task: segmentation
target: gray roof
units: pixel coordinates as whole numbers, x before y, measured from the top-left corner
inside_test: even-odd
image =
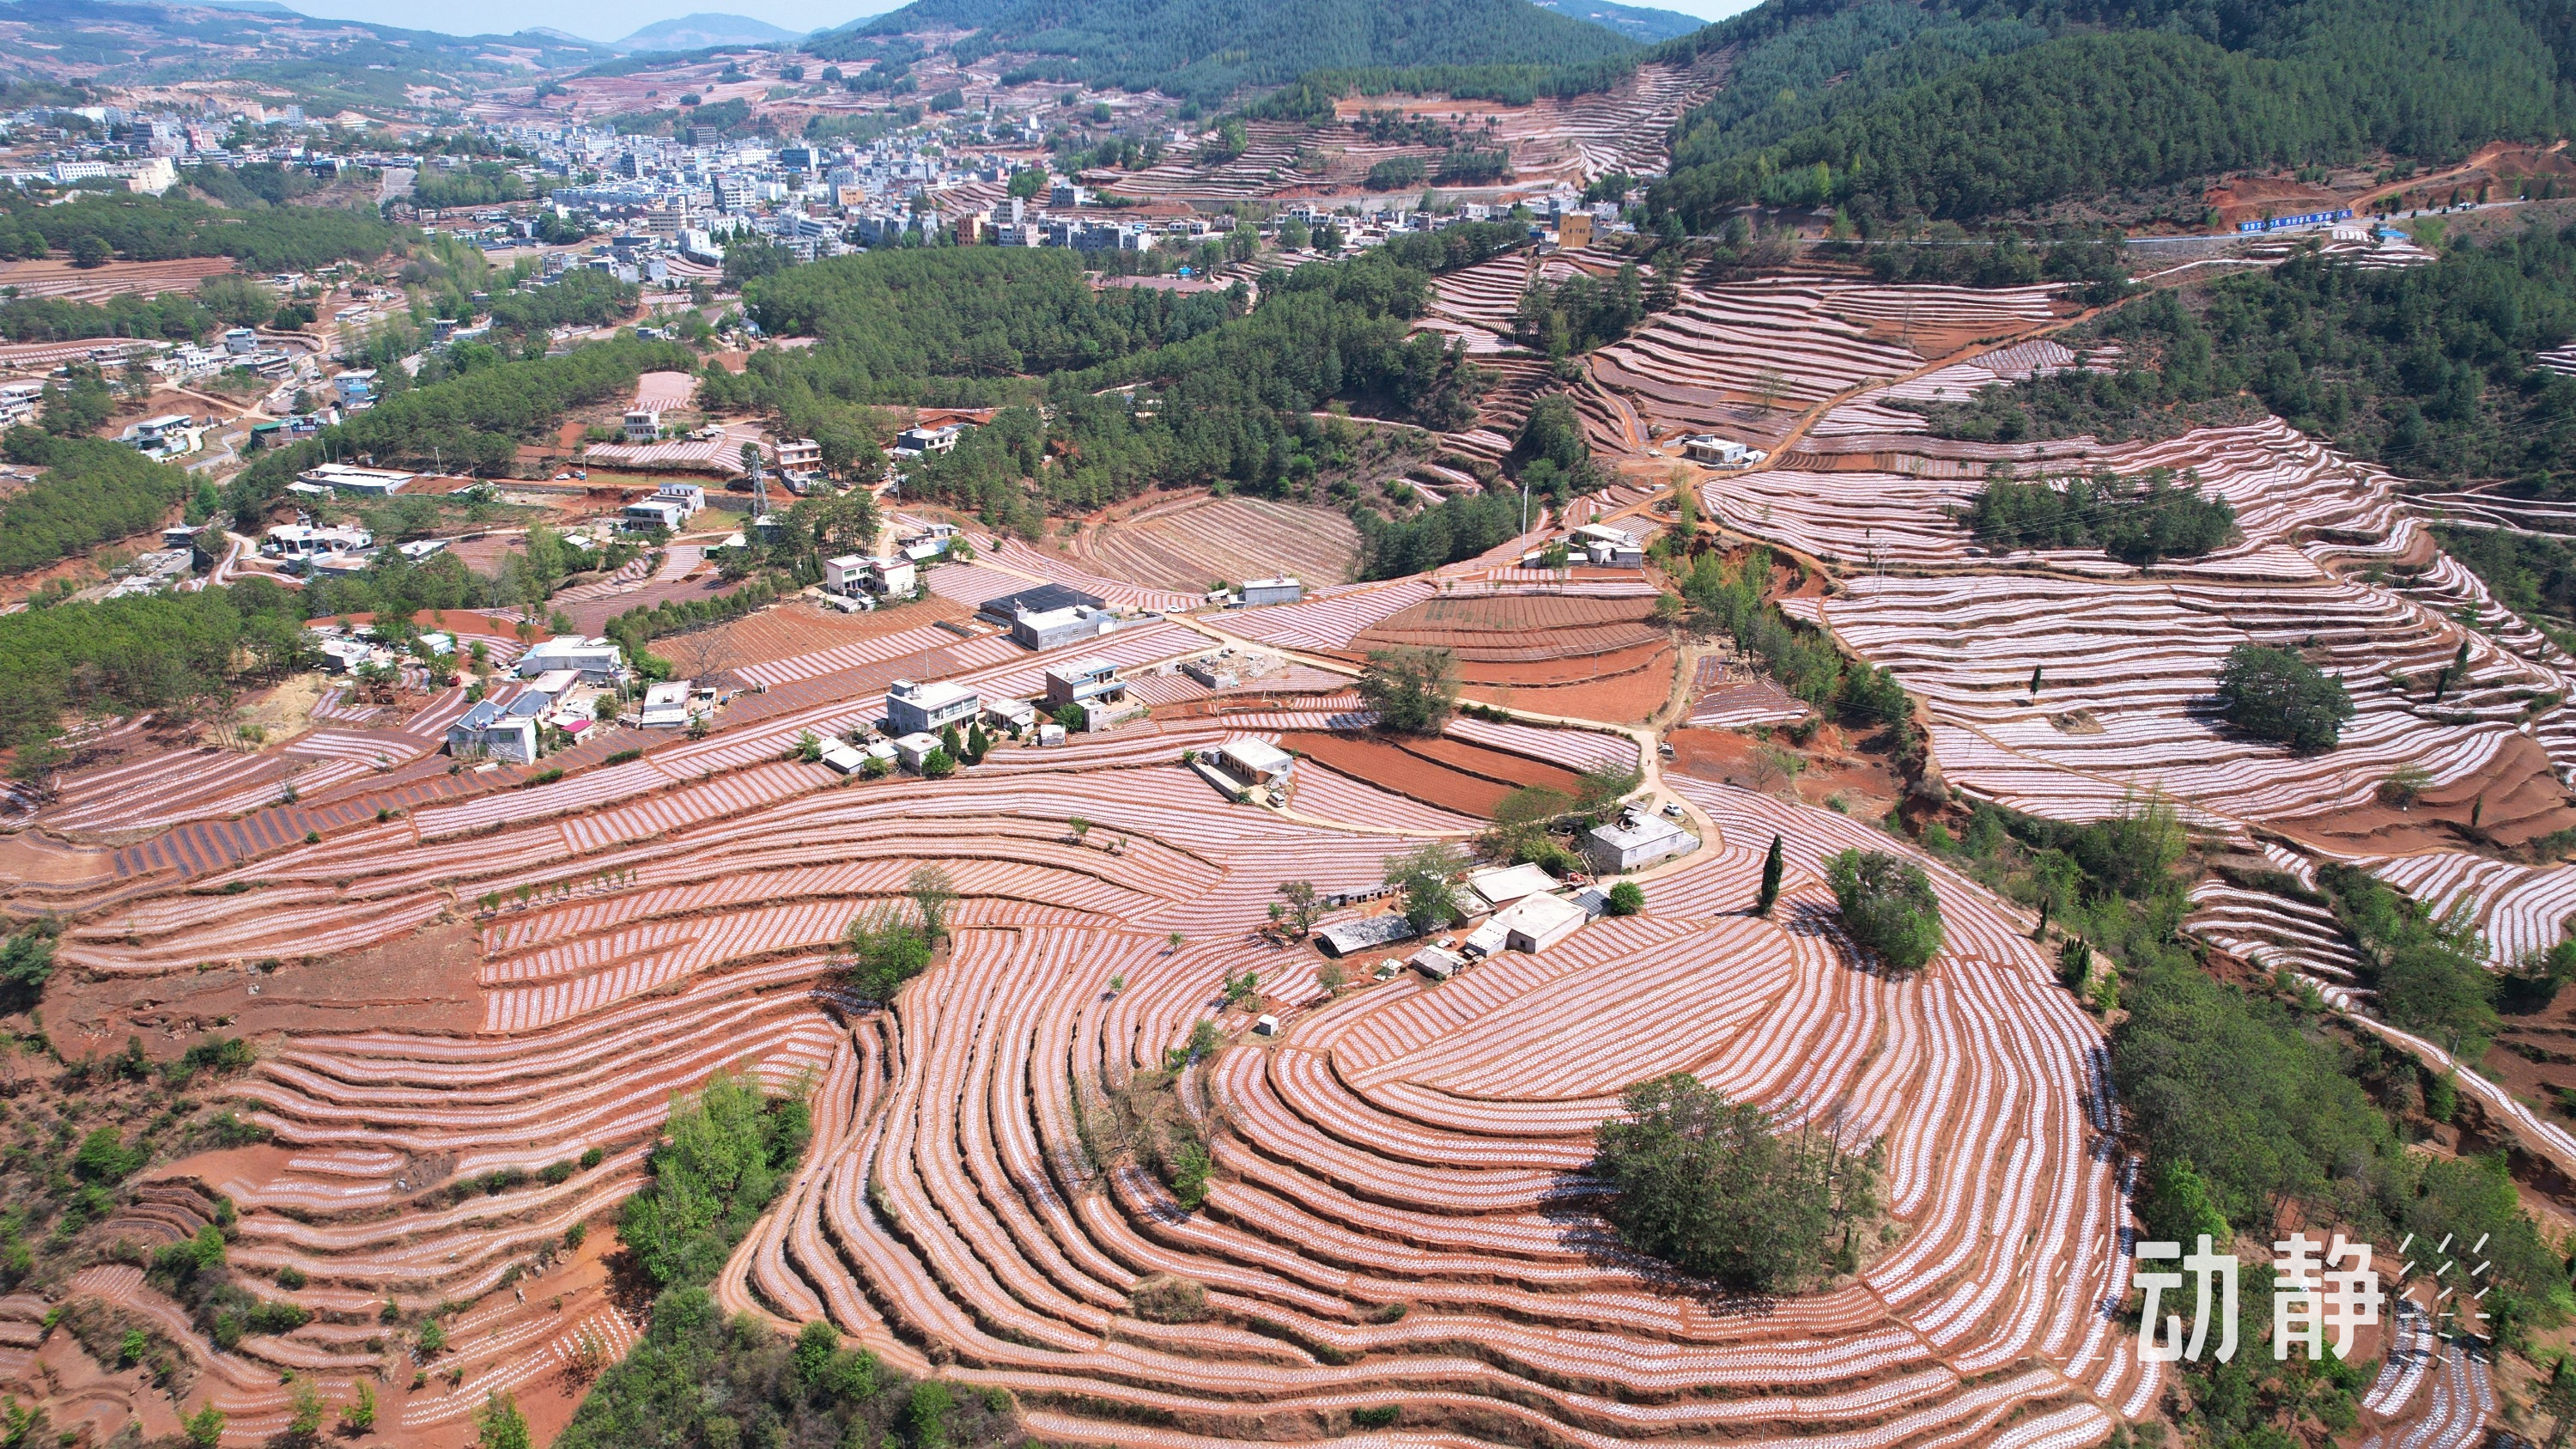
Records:
[[[1399,912],[1358,919],[1327,927],[1317,933],[1319,943],[1327,953],[1336,956],[1408,939],[1415,935],[1406,917]]]

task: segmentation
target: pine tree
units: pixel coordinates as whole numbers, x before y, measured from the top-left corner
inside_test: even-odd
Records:
[[[1776,903],[1781,885],[1784,864],[1782,838],[1776,833],[1765,856],[1759,895],[1755,910],[1758,915],[1768,916]]]

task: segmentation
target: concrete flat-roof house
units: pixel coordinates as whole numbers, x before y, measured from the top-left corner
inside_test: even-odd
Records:
[[[846,597],[856,597],[863,593],[887,597],[912,593],[918,580],[917,564],[906,558],[881,559],[854,554],[825,560],[823,586],[827,592]]]
[[[1525,896],[1497,914],[1496,919],[1505,925],[1505,942],[1508,949],[1532,953],[1543,952],[1572,934],[1591,919],[1582,907],[1563,897],[1545,894]]]
[[[1260,740],[1244,739],[1227,744],[1218,753],[1217,768],[1246,787],[1263,787],[1285,778],[1294,770],[1294,756]]]
[[[1301,602],[1303,598],[1303,584],[1294,576],[1279,576],[1271,578],[1245,580],[1241,600],[1247,607]]]
[[[1050,711],[1077,704],[1087,707],[1123,702],[1127,694],[1127,683],[1116,675],[1116,666],[1109,660],[1096,656],[1088,656],[1049,668],[1045,673],[1045,700]]]
[[[398,492],[416,476],[408,473],[334,463],[323,463],[308,469],[299,476],[301,481],[338,492],[375,496],[389,496]]]
[[[1014,616],[1010,626],[1013,639],[1031,650],[1044,651],[1112,632],[1118,626],[1116,616],[1106,610],[1090,606],[1073,605],[1042,612],[1023,611]]]
[[[899,679],[890,685],[886,698],[887,717],[892,733],[901,736],[927,734],[934,737],[942,727],[953,724],[963,726],[981,711],[981,701],[974,690],[948,681],[917,682]]]
[[[686,524],[688,510],[676,500],[654,497],[627,504],[621,511],[621,518],[628,528],[660,528],[675,531]]]

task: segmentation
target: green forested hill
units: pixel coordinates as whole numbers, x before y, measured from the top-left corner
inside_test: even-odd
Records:
[[[2229,169],[2354,161],[2384,151],[2430,163],[2458,158],[2482,140],[2560,135],[2573,111],[2560,46],[2576,42],[2568,6],[2527,0],[2261,0],[2220,7],[2193,0],[2015,0],[1963,7],[1868,0],[1838,4],[1774,2],[1662,48],[1663,55],[1739,46],[1729,88],[1679,127],[1673,176],[1657,190],[1657,203],[1698,224],[1741,202],[1844,205],[1862,222],[1917,216],[1969,220],[2132,188],[2166,187]]]
[[[807,48],[825,58],[849,60],[875,56],[882,38],[931,29],[972,29],[978,33],[960,48],[970,54],[1025,50],[1045,58],[1036,69],[1049,78],[1142,89],[1148,86],[1214,103],[1244,86],[1286,82],[1309,71],[1396,67],[1577,63],[1637,53],[1637,45],[1611,30],[1516,0],[1228,0],[919,0],[859,28],[820,37]]]

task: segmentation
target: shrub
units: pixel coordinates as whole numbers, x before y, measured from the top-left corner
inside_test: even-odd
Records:
[[[1621,917],[1638,915],[1644,909],[1645,899],[1642,887],[1632,881],[1623,881],[1613,886],[1608,893],[1606,914]]]
[[[2232,648],[2219,674],[2216,693],[2227,721],[2255,736],[2284,743],[2303,754],[2333,749],[2342,726],[2353,717],[2354,707],[2341,681],[2322,672],[2293,650],[2246,643]]]
[[[1892,971],[1913,971],[1927,964],[1942,942],[1943,928],[1935,895],[1925,872],[1912,863],[1894,855],[1850,849],[1829,858],[1826,872],[1838,903],[1844,928],[1860,946],[1876,955]]]
[[[1129,1310],[1137,1317],[1160,1324],[1201,1322],[1211,1316],[1204,1287],[1191,1279],[1164,1273],[1156,1273],[1145,1278],[1129,1293]]]
[[[928,968],[933,945],[926,931],[894,916],[890,910],[856,915],[847,930],[845,944],[853,958],[848,977],[849,987],[867,1000],[889,1001],[899,986]]]

